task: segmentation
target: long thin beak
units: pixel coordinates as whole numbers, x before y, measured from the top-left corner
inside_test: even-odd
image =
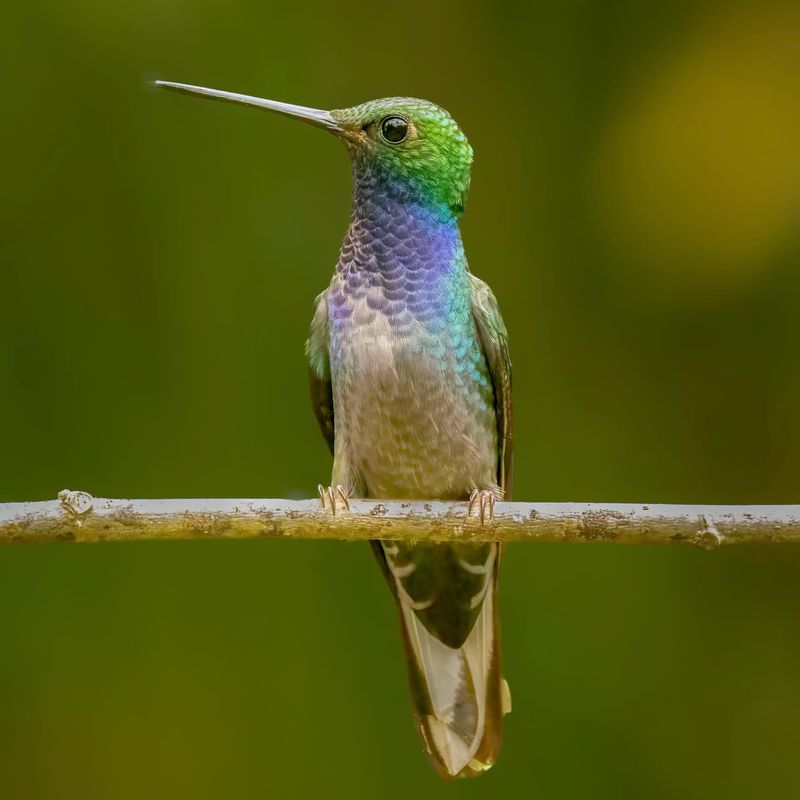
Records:
[[[197,95],[225,102],[251,106],[300,120],[315,126],[325,128],[334,132],[342,132],[342,128],[329,111],[311,108],[235,93],[197,86],[159,80],[155,80],[154,85],[180,93]]]

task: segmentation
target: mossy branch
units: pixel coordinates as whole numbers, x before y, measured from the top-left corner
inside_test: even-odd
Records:
[[[335,515],[318,500],[252,499],[187,499],[131,500],[95,498],[84,492],[63,490],[56,501],[0,504],[0,542],[69,541],[79,542],[283,537],[287,538],[357,540],[390,539],[475,542],[484,541],[608,541],[628,543],[688,543],[708,548],[728,543],[800,541],[800,505],[739,506],[705,505],[559,503],[496,503],[493,519],[482,524],[477,516],[467,517],[467,502],[351,500],[349,512],[340,504]]]

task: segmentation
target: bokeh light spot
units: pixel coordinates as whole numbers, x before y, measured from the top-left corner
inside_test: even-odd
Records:
[[[777,255],[796,229],[800,204],[800,5],[769,4],[718,11],[698,22],[676,46],[671,44],[659,60],[650,59],[653,69],[635,78],[610,118],[591,175],[590,202],[613,254],[611,259],[624,273],[682,300],[711,302],[738,297],[769,273]]]

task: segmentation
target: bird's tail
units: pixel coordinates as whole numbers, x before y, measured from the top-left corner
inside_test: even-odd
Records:
[[[426,547],[449,548],[446,558],[457,563],[475,583],[468,591],[478,590],[466,598],[466,621],[443,630],[442,623],[444,615],[458,616],[456,607],[441,609],[434,617],[431,599],[415,599],[414,585],[405,579],[413,572],[409,565],[425,563],[424,559],[394,558],[396,547],[390,543],[373,542],[373,546],[397,601],[408,666],[415,721],[436,769],[445,778],[472,777],[490,768],[496,759],[502,739],[502,718],[510,709],[510,693],[501,671],[497,585],[500,545],[491,544],[483,564],[474,564],[453,554],[449,545],[430,545]],[[452,573],[443,593],[459,592],[457,576]]]

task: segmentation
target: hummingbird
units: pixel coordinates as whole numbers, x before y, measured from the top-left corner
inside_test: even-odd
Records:
[[[337,505],[349,509],[349,498],[468,500],[468,515],[479,514],[481,524],[490,524],[496,500],[510,499],[512,480],[512,422],[511,367],[506,329],[492,290],[469,271],[459,228],[470,181],[473,150],[450,113],[430,101],[403,97],[379,99],[340,110],[322,110],[186,84],[156,81],[162,88],[274,112],[327,130],[345,145],[353,172],[351,216],[330,285],[317,297],[306,348],[312,405],[333,457],[331,486],[319,488],[322,504],[336,514]],[[416,723],[436,770],[445,778],[476,776],[495,763],[502,737],[502,718],[510,709],[510,694],[501,670],[497,591],[501,544],[375,541],[370,544],[397,603]]]

